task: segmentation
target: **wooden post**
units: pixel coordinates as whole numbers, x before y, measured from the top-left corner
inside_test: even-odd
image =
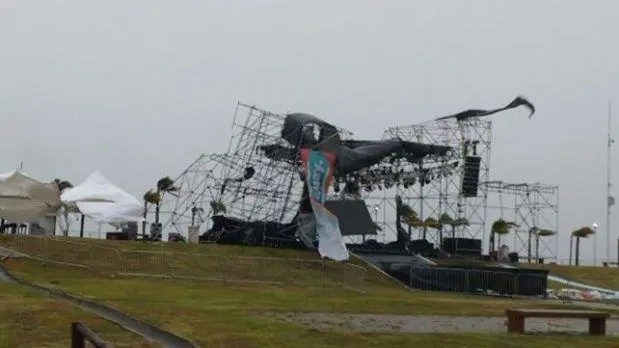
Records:
[[[509,313],[508,316],[508,332],[513,333],[518,333],[523,334],[524,332],[524,318],[523,316],[516,313]]]
[[[592,335],[605,335],[606,333],[606,318],[590,318],[589,321],[589,334]]]
[[[580,237],[576,236],[576,242],[575,259],[575,266],[579,266],[579,253],[580,241]]]
[[[71,347],[74,348],[85,348],[85,341],[83,336],[80,330],[80,323],[75,322],[71,324]]]
[[[570,235],[570,242],[569,259],[569,266],[573,265],[572,264],[572,260],[573,244],[573,237],[574,236]]]

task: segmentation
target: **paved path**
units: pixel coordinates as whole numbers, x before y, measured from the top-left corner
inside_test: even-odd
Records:
[[[506,317],[467,317],[445,316],[413,316],[357,314],[323,313],[271,313],[267,316],[291,323],[299,324],[323,331],[381,332],[417,333],[452,332],[506,332]],[[555,319],[529,318],[525,320],[526,331],[533,333],[551,333],[555,332],[568,333],[586,333],[588,328],[588,321],[584,319]],[[607,323],[607,335],[619,335],[619,320],[610,319]]]
[[[17,252],[13,250],[0,246],[0,258],[7,257],[26,257],[26,255],[22,253]]]

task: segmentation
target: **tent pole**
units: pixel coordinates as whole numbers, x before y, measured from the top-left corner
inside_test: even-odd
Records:
[[[83,238],[84,232],[85,216],[84,214],[81,214],[80,229],[80,238]]]

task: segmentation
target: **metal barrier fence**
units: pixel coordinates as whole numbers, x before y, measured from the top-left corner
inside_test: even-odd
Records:
[[[421,267],[412,266],[409,270],[407,279],[399,279],[406,281],[411,288],[426,290],[443,291],[465,293],[480,293],[493,295],[514,296],[546,296],[547,286],[547,277],[545,274],[505,272],[490,270],[473,269]],[[402,274],[400,278],[407,275]]]
[[[144,243],[135,244],[125,243],[122,248],[113,247],[112,241],[91,241],[87,242],[59,237],[48,237],[21,235],[0,235],[0,246],[44,260],[123,276],[161,278],[249,283],[266,283],[282,285],[298,285],[316,287],[347,287],[360,290],[364,286],[367,270],[360,266],[332,262],[324,260],[291,258],[246,256],[240,255],[216,255],[217,245],[201,248],[202,252],[183,252],[183,244],[177,244],[173,247],[151,248],[147,251]]]
[[[71,324],[71,348],[86,348],[86,342],[90,343],[96,348],[106,348],[110,346],[104,341],[94,332],[84,324],[79,322],[75,322]]]

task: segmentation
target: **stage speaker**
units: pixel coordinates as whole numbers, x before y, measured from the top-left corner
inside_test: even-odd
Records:
[[[461,194],[465,197],[477,197],[478,192],[479,180],[481,158],[477,156],[466,156],[464,163],[464,171],[462,179],[461,190]]]
[[[129,222],[123,227],[122,231],[127,234],[129,240],[133,240],[137,239],[138,230],[138,226],[137,222]]]
[[[482,255],[482,242],[480,239],[462,238],[443,238],[442,249],[450,254],[468,256],[473,256],[478,257]]]
[[[157,223],[151,223],[150,229],[151,239],[153,241],[161,241],[162,239],[162,225],[161,223],[155,224]]]

